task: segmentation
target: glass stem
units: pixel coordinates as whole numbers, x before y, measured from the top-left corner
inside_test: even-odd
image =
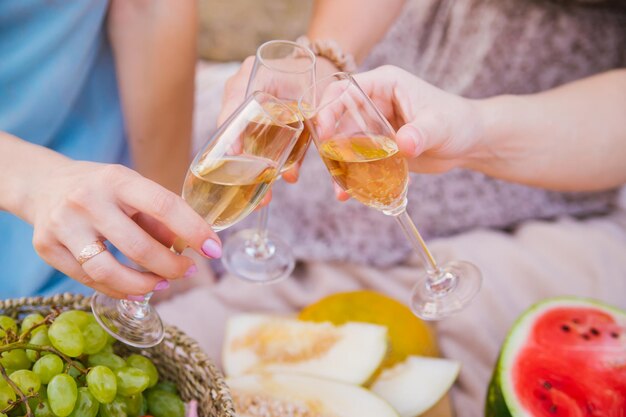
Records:
[[[260,240],[265,241],[267,237],[268,226],[269,222],[269,204],[259,210],[259,217],[257,229],[257,238]]]
[[[428,248],[420,233],[405,209],[402,210],[402,211],[394,216],[416,252],[420,255],[424,262],[429,276],[436,277],[439,270],[437,263]]]
[[[246,251],[248,255],[258,260],[266,260],[274,254],[275,248],[272,243],[268,239],[269,204],[259,210],[259,219],[256,231],[250,240],[246,243]]]

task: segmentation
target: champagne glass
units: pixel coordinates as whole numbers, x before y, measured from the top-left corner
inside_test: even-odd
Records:
[[[257,91],[268,92],[281,99],[289,106],[298,110],[298,100],[306,93],[311,93],[302,99],[302,105],[313,106],[316,92],[307,88],[315,82],[315,55],[307,48],[294,42],[276,40],[265,43],[258,48],[247,88],[247,94]],[[289,245],[275,233],[271,233],[268,228],[269,205],[260,210],[258,228],[244,230],[230,237],[225,243],[222,260],[225,267],[228,271],[239,278],[257,283],[266,283],[275,282],[289,276],[294,269],[295,259]],[[302,160],[309,146],[310,136],[306,126],[282,170],[284,172],[292,168]]]
[[[250,96],[221,127],[197,155],[191,164],[185,179],[182,194],[187,203],[217,231],[221,231],[244,219],[261,201],[280,172],[303,130],[303,124],[296,110],[267,93],[257,92]],[[152,293],[147,294],[143,302],[115,299],[97,292],[92,299],[92,310],[97,320],[107,332],[119,340],[134,347],[145,348],[154,346],[161,342],[164,336],[163,324],[157,312],[149,303]],[[178,238],[172,249],[180,254],[187,245]]]
[[[436,320],[453,314],[465,307],[480,289],[482,277],[479,269],[471,263],[463,261],[454,261],[441,265],[437,263],[407,212],[408,162],[399,152],[394,138],[395,133],[390,124],[348,73],[338,73],[317,81],[317,85],[310,88],[323,92],[316,108],[312,112],[307,104],[300,108],[319,152],[334,181],[352,197],[358,201],[396,219],[415,250],[424,260],[425,270],[418,278],[411,295],[411,306],[414,313],[423,319]]]

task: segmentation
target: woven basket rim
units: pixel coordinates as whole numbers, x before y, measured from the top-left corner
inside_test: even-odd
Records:
[[[167,354],[183,356],[174,360],[180,360],[181,368],[192,373],[186,377],[201,384],[194,384],[194,391],[201,393],[202,398],[196,398],[200,404],[200,417],[236,417],[232,399],[229,389],[222,374],[205,352],[201,349],[198,343],[175,326],[164,323],[166,334],[165,339],[162,344],[150,349],[137,349],[129,347],[118,342],[124,350],[144,353],[148,355],[162,355],[165,359],[173,360]],[[51,296],[24,297],[11,299],[0,299],[0,314],[15,313],[26,310],[30,307],[38,309],[49,307],[70,308],[90,311],[90,301],[91,297],[80,294],[64,293]],[[172,375],[165,375],[164,379],[172,379]],[[214,412],[208,408],[214,408]],[[201,412],[204,405],[204,412]]]

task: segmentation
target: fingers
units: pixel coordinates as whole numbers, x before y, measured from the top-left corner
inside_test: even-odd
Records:
[[[302,164],[302,160],[301,159],[298,163],[294,164],[294,166],[282,174],[282,178],[288,183],[292,184],[297,182],[299,177],[299,171]]]
[[[98,227],[98,231],[102,234],[117,248],[135,263],[161,277],[172,279],[185,277],[194,272],[195,265],[192,259],[186,256],[176,254],[151,236],[122,212],[114,209],[109,211],[106,221]]]
[[[341,188],[337,183],[333,182],[333,183],[336,199],[342,202],[350,199],[350,195]]]
[[[138,176],[132,180],[122,182],[117,188],[117,194],[122,203],[146,214],[160,222],[189,245],[193,250],[212,258],[217,258],[221,256],[221,243],[215,232],[211,228],[181,197],[169,191],[155,183],[142,177]]]
[[[271,189],[269,190],[268,190],[266,194],[261,201],[255,208],[255,210],[261,209],[262,208],[269,204],[272,198],[272,193]]]
[[[254,61],[254,57],[248,57],[243,62],[238,72],[227,81],[222,99],[222,107],[217,120],[218,127],[219,126],[224,123],[241,103],[245,100],[247,86]]]

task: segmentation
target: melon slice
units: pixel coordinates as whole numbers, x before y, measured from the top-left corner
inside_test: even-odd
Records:
[[[584,416],[621,417],[626,416],[626,312],[592,300],[572,298],[553,298],[535,305],[520,317],[511,330],[503,346],[488,392],[485,415],[489,417],[539,417]]]
[[[423,413],[437,403],[447,392],[451,387],[456,379],[460,370],[460,362],[445,359],[410,356],[405,361],[383,371],[371,386],[371,390],[385,400],[394,407],[401,417],[414,417]]]
[[[265,315],[250,314],[237,316],[228,321],[223,352],[223,364],[225,372],[228,376],[235,376],[263,371],[302,374],[325,378],[359,385],[365,383],[375,372],[384,359],[387,351],[387,330],[383,326],[361,323],[350,323],[340,326],[324,323],[303,322],[296,319]]]
[[[398,417],[396,411],[382,399],[361,387],[334,381],[300,375],[278,374],[260,374],[228,378],[226,381],[231,391],[237,416],[242,417],[270,417],[295,416],[318,417]]]

